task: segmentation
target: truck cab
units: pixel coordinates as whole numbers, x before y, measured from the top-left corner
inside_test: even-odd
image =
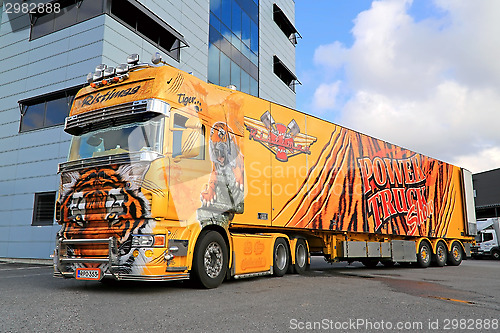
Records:
[[[500,260],[499,230],[499,218],[492,218],[484,220],[477,220],[478,228],[478,233],[476,237],[476,245],[471,246],[471,253],[473,257],[491,256],[493,259]]]

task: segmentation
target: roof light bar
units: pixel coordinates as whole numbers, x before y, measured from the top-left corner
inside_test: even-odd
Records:
[[[139,65],[139,54],[132,54],[127,57],[127,63],[123,63],[115,67],[109,67],[105,64],[101,64],[95,67],[95,71],[88,74],[86,79],[90,86],[96,89],[109,84],[118,83],[123,81],[129,78],[129,70],[135,66]],[[165,63],[162,59],[161,55],[157,52],[152,59],[153,64]]]

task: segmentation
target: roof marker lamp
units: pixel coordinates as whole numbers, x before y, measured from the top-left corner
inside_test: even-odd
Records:
[[[137,54],[132,54],[128,56],[127,61],[128,64],[134,66],[138,64],[139,62],[139,55]]]

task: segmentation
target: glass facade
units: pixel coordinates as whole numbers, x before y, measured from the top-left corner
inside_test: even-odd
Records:
[[[258,66],[259,32],[258,24],[259,20],[259,5],[258,0],[210,0],[210,20],[208,66],[208,81],[221,86],[235,85],[241,91],[258,97]]]

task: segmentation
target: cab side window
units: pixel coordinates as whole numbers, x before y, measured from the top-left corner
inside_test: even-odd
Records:
[[[173,123],[172,130],[173,134],[172,147],[172,157],[187,158],[191,159],[204,160],[205,158],[205,126],[200,123],[198,119],[191,119],[180,114],[176,113],[173,118]]]
[[[483,233],[483,240],[484,242],[488,241],[493,240],[493,234],[489,233]]]

